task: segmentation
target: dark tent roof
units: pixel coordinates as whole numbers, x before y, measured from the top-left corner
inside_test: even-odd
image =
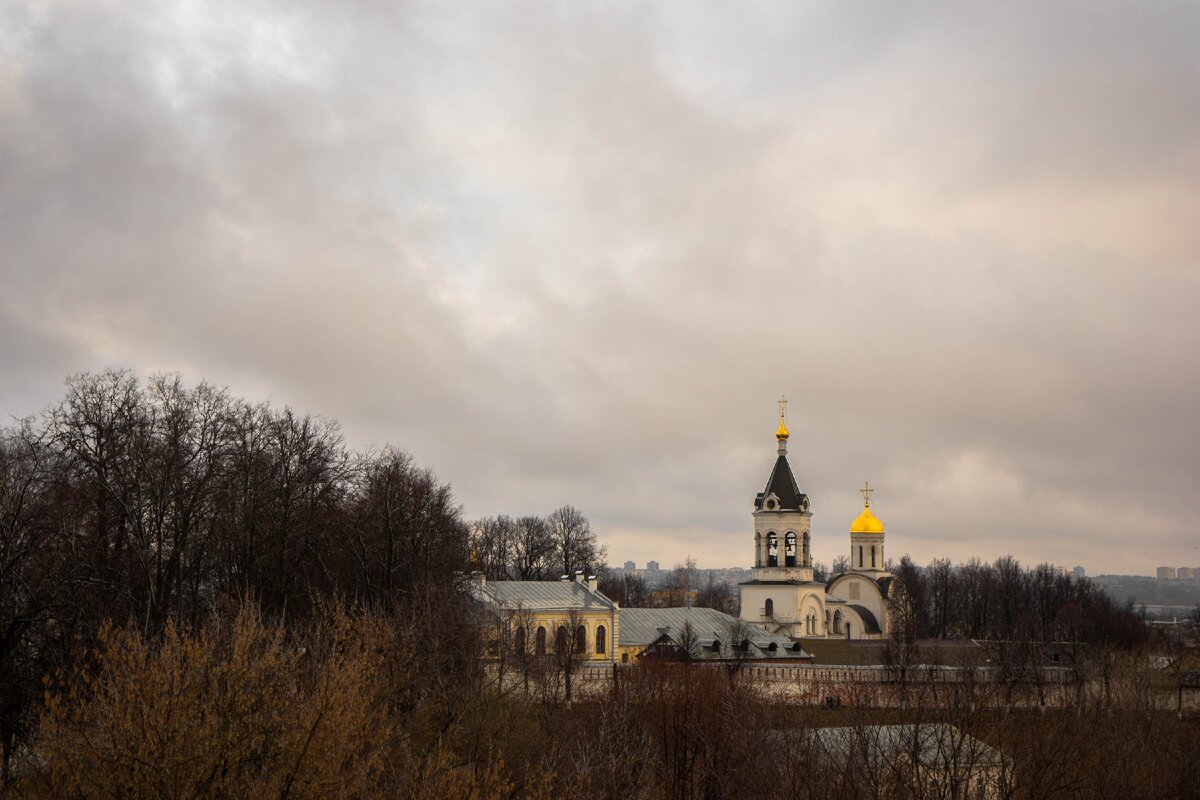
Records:
[[[801,493],[785,456],[780,454],[771,473],[766,490],[758,495],[755,500],[755,509],[761,510],[767,497],[773,494],[779,499],[779,510],[792,511],[798,511],[803,509],[807,496]]]

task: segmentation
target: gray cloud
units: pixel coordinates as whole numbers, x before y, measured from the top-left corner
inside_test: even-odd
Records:
[[[1045,559],[1101,571],[1146,571],[1159,563],[1200,563],[1192,521],[1200,514],[1197,432],[1200,172],[1197,11],[1187,5],[1095,9],[1063,3],[867,14],[843,4],[712,12],[687,4],[650,9],[505,5],[105,4],[28,2],[0,8],[0,371],[0,411],[27,415],[57,398],[65,374],[108,364],[179,371],[341,420],[355,444],[400,443],[454,485],[469,514],[528,513],[571,501],[595,520],[615,559],[745,563],[749,502],[771,465],[774,397],[790,396],[793,467],[814,501],[817,557],[841,553],[862,479],[872,480],[895,555]]]

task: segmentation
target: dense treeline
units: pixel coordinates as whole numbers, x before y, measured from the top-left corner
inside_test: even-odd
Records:
[[[1147,627],[1130,605],[1121,606],[1089,580],[1062,573],[1047,563],[1026,570],[1011,555],[997,559],[992,565],[975,559],[954,567],[948,559],[937,559],[921,569],[906,555],[897,566],[891,596],[895,634],[912,638],[962,638],[1004,640],[1069,641],[1132,648],[1146,641]]]
[[[93,643],[104,622],[130,623],[153,641],[169,624],[193,630],[214,612],[248,599],[273,618],[302,621],[316,601],[335,597],[373,607],[415,609],[439,594],[438,607],[452,612],[455,582],[467,565],[467,532],[449,488],[399,450],[352,453],[333,422],[234,399],[206,382],[188,389],[175,375],[156,376],[143,383],[125,371],[70,378],[64,400],[48,412],[0,430],[0,739],[6,776],[12,752],[25,735],[43,693],[43,676],[69,671]]]
[[[160,637],[146,637],[137,626],[103,630],[93,665],[53,693],[28,756],[20,762],[21,795],[38,798],[129,797],[425,798],[491,800],[579,795],[604,800],[714,800],[747,796],[796,800],[975,798],[979,779],[990,781],[988,797],[1046,800],[1189,798],[1200,792],[1200,725],[1151,708],[1135,661],[1124,659],[1114,703],[1087,699],[1060,708],[1005,709],[986,699],[987,684],[963,684],[961,701],[950,707],[914,690],[905,707],[881,708],[853,704],[834,709],[790,703],[754,679],[752,671],[672,664],[633,667],[593,685],[587,699],[570,704],[562,693],[505,690],[484,673],[425,662],[425,648],[442,649],[425,631],[380,612],[322,609],[287,632],[251,607],[212,619],[193,632],[168,625]],[[934,770],[920,768],[909,758],[911,743],[889,756],[886,724],[916,725],[937,738]],[[835,726],[845,746],[831,751],[812,732]],[[1006,761],[999,767],[963,733],[1001,750]],[[456,639],[466,649],[474,638],[465,626]]]
[[[570,505],[564,505],[545,517],[533,515],[516,518],[504,515],[480,519],[471,524],[471,547],[472,569],[482,573],[490,580],[555,580],[580,570],[590,574],[604,571],[606,554],[584,514]]]

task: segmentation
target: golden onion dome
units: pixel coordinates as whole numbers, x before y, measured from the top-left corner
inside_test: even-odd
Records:
[[[884,524],[871,511],[869,505],[865,505],[862,514],[854,520],[850,528],[850,533],[861,533],[884,534]]]
[[[782,395],[779,400],[779,409],[780,423],[776,433],[776,438],[781,444],[787,441],[789,437],[789,433],[785,421],[786,412],[785,414],[787,400]]]

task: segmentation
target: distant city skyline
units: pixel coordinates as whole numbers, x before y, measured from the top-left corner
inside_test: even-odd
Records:
[[[1200,448],[1195,447],[1200,364],[1200,92],[1196,92],[1196,4],[1083,6],[1037,3],[870,7],[834,1],[775,6],[561,4],[512,9],[488,3],[294,5],[288,2],[10,3],[0,4],[0,415],[34,415],[61,398],[65,376],[109,366],[209,380],[232,394],[338,420],[353,448],[398,445],[452,486],[467,518],[548,513],[566,502],[584,511],[613,559],[747,563],[751,503],[774,459],[775,398],[788,395],[792,469],[813,503],[813,558],[828,563],[843,552],[865,480],[899,556],[1086,564],[1092,572],[1153,574],[1160,563],[1200,563]]]

